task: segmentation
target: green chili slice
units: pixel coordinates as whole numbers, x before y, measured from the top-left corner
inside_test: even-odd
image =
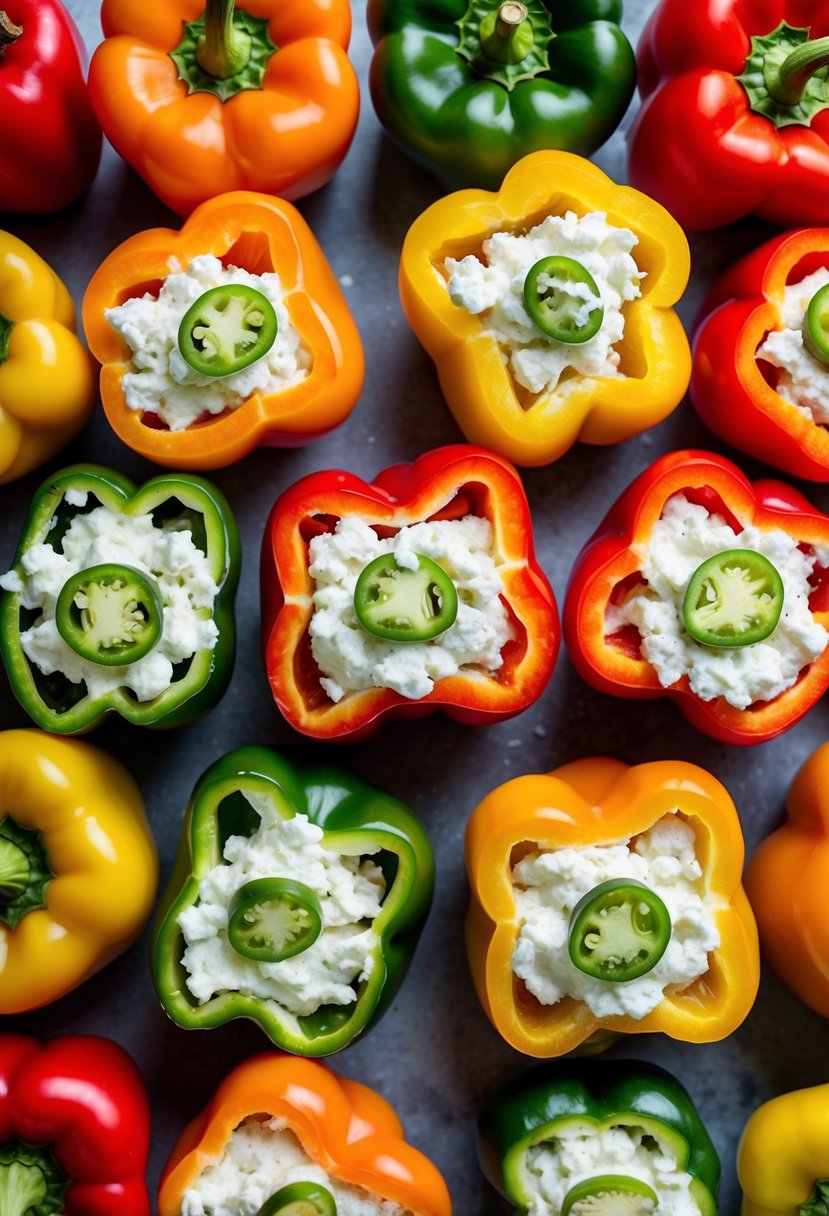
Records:
[[[663,956],[670,941],[672,928],[670,914],[660,897],[647,886],[632,879],[617,879],[604,882],[587,893],[576,906],[571,916],[569,932],[569,955],[574,965],[586,975],[609,982],[625,982],[639,978],[652,970]]]
[[[809,304],[805,314],[802,332],[805,346],[815,359],[829,367],[829,283],[816,292]]]
[[[336,1216],[336,1203],[329,1190],[319,1184],[308,1182],[297,1182],[282,1188],[267,1200],[257,1212],[256,1216]]]
[[[587,342],[599,332],[604,318],[604,308],[598,286],[589,271],[579,262],[566,256],[549,256],[538,261],[532,266],[525,279],[523,293],[525,307],[533,323],[544,335],[561,343],[575,345]],[[593,297],[598,302],[591,307]]]
[[[102,666],[126,666],[144,657],[158,641],[163,626],[163,609],[158,588],[154,580],[133,567],[112,563],[105,563],[82,570],[68,579],[62,588],[56,603],[55,622],[61,638],[81,657]]]
[[[230,284],[210,289],[199,297],[182,318],[178,333],[178,347],[183,358],[194,371],[209,377],[224,377],[239,371],[265,356],[273,345],[277,335],[277,318],[272,304],[261,292],[241,284]]]
[[[365,567],[357,580],[354,596],[355,612],[362,627],[375,636],[397,642],[418,642],[432,640],[448,630],[455,622],[458,610],[458,595],[453,581],[442,567],[427,557],[417,554],[417,569],[399,566],[393,554],[377,557]]]
[[[704,645],[715,647],[742,647],[761,641],[771,635],[777,626],[784,604],[784,586],[779,572],[763,555],[749,549],[734,549],[716,555],[701,564],[691,577],[683,601],[682,614],[685,627],[692,638]]]
[[[656,1211],[659,1200],[656,1193],[646,1182],[627,1176],[604,1175],[588,1179],[573,1186],[567,1193],[562,1203],[560,1216],[647,1216]]]
[[[308,949],[319,938],[323,926],[321,906],[317,895],[303,883],[288,878],[265,878],[247,882],[234,895],[229,906],[228,941],[236,953],[246,958],[267,963],[277,963],[295,956]]]

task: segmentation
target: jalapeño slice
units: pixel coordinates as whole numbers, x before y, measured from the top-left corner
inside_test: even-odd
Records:
[[[178,333],[178,347],[183,358],[194,371],[209,377],[225,377],[246,368],[267,354],[276,340],[278,324],[273,305],[261,292],[242,284],[229,284],[210,289],[198,298],[182,318]]]
[[[617,879],[604,882],[587,893],[576,906],[571,916],[568,947],[571,962],[586,975],[609,982],[625,982],[639,978],[652,970],[663,956],[670,941],[672,928],[670,914],[660,897],[647,886],[632,879]]]
[[[598,286],[589,271],[579,262],[566,256],[548,256],[535,263],[526,276],[523,291],[525,308],[536,327],[545,335],[561,343],[575,345],[587,342],[598,333],[604,318],[604,308]],[[597,302],[590,308],[592,297]]]
[[[277,963],[298,955],[313,945],[323,930],[322,913],[317,895],[303,883],[287,878],[262,878],[245,883],[234,895],[229,906],[228,939],[232,948],[243,957],[264,963]]]
[[[113,563],[106,563],[87,568],[70,577],[62,587],[56,603],[55,622],[61,637],[80,657],[104,666],[126,666],[144,657],[158,641],[163,623],[163,609],[157,584],[152,578],[132,567]]]
[[[285,1186],[268,1199],[257,1212],[256,1216],[336,1216],[336,1204],[332,1195],[326,1188],[318,1184],[309,1182],[299,1182]]]
[[[377,557],[365,567],[357,580],[354,596],[355,612],[362,627],[375,636],[397,642],[418,642],[432,640],[448,630],[455,622],[458,610],[458,595],[453,581],[442,567],[428,557],[417,554],[417,569],[399,566],[393,554]]]
[[[743,647],[763,640],[773,633],[781,615],[784,599],[784,586],[779,572],[763,555],[749,549],[734,549],[716,555],[701,564],[691,577],[683,601],[682,614],[686,631],[699,643],[714,647]]]
[[[805,314],[802,332],[805,346],[815,359],[829,367],[829,283],[816,292],[809,304]]]
[[[658,1195],[646,1182],[627,1176],[604,1175],[584,1180],[571,1188],[567,1193],[562,1203],[560,1216],[648,1216],[657,1210]]]

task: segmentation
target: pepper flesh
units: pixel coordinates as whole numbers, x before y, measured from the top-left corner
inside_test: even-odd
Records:
[[[829,1178],[829,1085],[824,1084],[783,1094],[768,1101],[752,1114],[744,1129],[737,1152],[737,1174],[743,1193],[741,1216],[820,1216]]]

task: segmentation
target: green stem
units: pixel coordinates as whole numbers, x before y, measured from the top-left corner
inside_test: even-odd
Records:
[[[23,33],[23,28],[12,21],[5,11],[0,10],[0,57],[1,59],[7,47],[11,45],[21,37]]]
[[[807,41],[793,51],[779,64],[767,63],[764,73],[767,88],[772,97],[780,104],[789,107],[797,106],[802,99],[808,83],[817,71],[829,65],[829,36],[813,41]]]
[[[15,1161],[8,1164],[0,1165],[0,1212],[5,1216],[25,1216],[46,1199],[48,1190],[46,1179],[43,1172],[38,1166]]]
[[[816,1182],[814,1189],[808,1199],[798,1209],[799,1216],[829,1216],[829,1180],[821,1180]]]
[[[14,327],[14,323],[0,313],[0,366],[6,361],[9,355],[9,346],[11,333]],[[0,57],[2,57],[3,46],[0,40]]]
[[[251,36],[234,24],[235,0],[207,0],[205,12],[205,34],[199,39],[196,55],[197,64],[207,74],[219,80],[229,79],[244,70],[250,60],[252,47]]]
[[[533,48],[534,36],[532,25],[528,20],[528,8],[517,0],[505,0],[496,11],[484,18],[480,28],[481,47],[488,58],[499,63],[517,63],[524,59]]]
[[[10,903],[24,893],[28,887],[31,870],[28,858],[22,849],[7,839],[0,838],[0,904]]]

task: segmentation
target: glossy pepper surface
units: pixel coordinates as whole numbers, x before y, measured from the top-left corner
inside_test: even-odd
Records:
[[[377,46],[370,69],[371,96],[380,121],[403,151],[438,175],[450,187],[473,186],[496,189],[511,166],[525,154],[552,147],[589,156],[613,133],[624,115],[635,87],[635,59],[621,28],[622,0],[527,0],[521,4],[497,0],[440,0],[428,3],[423,0],[369,0],[369,29]]]
[[[185,519],[196,543],[207,555],[210,575],[218,587],[212,614],[219,633],[213,650],[198,650],[178,679],[152,700],[139,701],[123,686],[92,697],[83,684],[72,684],[58,673],[46,677],[26,658],[20,637],[26,625],[18,591],[4,591],[0,597],[0,650],[13,691],[25,710],[38,726],[58,734],[80,734],[97,726],[108,713],[117,713],[129,722],[143,726],[173,726],[188,722],[208,710],[221,697],[230,679],[235,651],[234,601],[241,560],[237,526],[225,498],[211,483],[193,476],[169,474],[156,477],[139,488],[118,473],[95,466],[76,466],[60,471],[41,485],[31,504],[12,567],[19,572],[24,555],[35,546],[61,538],[76,512],[84,510],[71,500],[86,502],[88,497],[111,510],[134,516],[150,513],[159,521]]]
[[[743,1194],[741,1216],[821,1216],[829,1200],[829,1084],[817,1086],[780,1095],[765,1103],[748,1120],[738,1148],[737,1171]]]
[[[263,538],[261,577],[263,646],[267,671],[276,703],[290,725],[300,732],[326,741],[367,734],[389,716],[422,717],[438,709],[469,725],[501,721],[523,711],[539,697],[552,673],[561,637],[554,595],[535,557],[529,507],[516,470],[494,453],[456,444],[427,452],[412,463],[389,467],[369,483],[339,469],[316,473],[300,480],[277,500]],[[428,696],[413,701],[390,689],[374,688],[353,692],[334,704],[319,684],[320,673],[312,655],[308,627],[313,611],[314,582],[309,572],[308,544],[313,535],[332,530],[338,519],[354,515],[376,527],[393,531],[427,519],[460,519],[471,514],[490,519],[501,567],[505,599],[515,637],[502,650],[503,665],[494,677],[463,672],[437,681]]]
[[[694,726],[715,738],[734,745],[749,745],[766,741],[790,728],[813,707],[829,686],[829,648],[801,672],[795,684],[769,702],[758,702],[742,711],[720,698],[706,702],[691,691],[686,675],[667,689],[661,685],[654,668],[641,656],[639,634],[632,626],[613,634],[605,634],[606,612],[640,579],[638,550],[645,545],[669,498],[679,492],[722,517],[738,533],[747,523],[763,530],[780,529],[804,547],[823,548],[829,541],[829,520],[797,491],[778,481],[766,480],[750,483],[732,462],[705,451],[679,451],[662,457],[637,477],[613,506],[581,552],[572,572],[565,608],[565,633],[570,657],[583,677],[602,692],[625,698],[670,697]],[[810,610],[816,622],[829,628],[829,589],[826,570],[816,561],[811,580]]]
[[[563,152],[538,152],[524,158],[509,173],[497,194],[466,190],[437,201],[414,222],[405,239],[399,268],[402,305],[414,332],[435,363],[444,397],[469,441],[484,444],[520,465],[543,465],[558,459],[577,441],[601,445],[620,442],[663,420],[683,398],[690,375],[690,354],[684,330],[673,308],[686,286],[690,265],[687,241],[677,223],[654,201],[614,182],[589,161]],[[498,231],[522,232],[549,214],[562,215],[569,209],[581,215],[594,211],[607,212],[608,223],[631,229],[640,239],[634,251],[638,267],[647,273],[643,297],[625,306],[625,332],[620,344],[622,377],[586,379],[564,393],[558,390],[533,396],[514,381],[497,340],[485,332],[483,320],[451,302],[443,270],[445,259],[480,253],[482,242]]]
[[[184,826],[178,859],[157,919],[153,950],[155,985],[167,1013],[185,1028],[211,1028],[238,1017],[251,1017],[282,1049],[305,1056],[327,1055],[342,1049],[373,1024],[387,1008],[402,981],[429,908],[434,882],[434,862],[427,835],[410,809],[342,769],[324,766],[300,769],[269,748],[249,747],[234,751],[210,767],[195,788]],[[185,943],[177,919],[198,900],[201,879],[221,862],[228,836],[250,836],[260,827],[260,816],[245,799],[245,794],[267,799],[275,815],[285,819],[299,813],[324,830],[323,846],[352,857],[370,852],[386,874],[387,888],[379,916],[373,922],[372,968],[369,977],[360,983],[351,1006],[322,1006],[312,1015],[297,1017],[276,1002],[237,992],[224,992],[200,1005],[186,987],[187,973],[182,964]]]
[[[468,956],[478,997],[497,1031],[516,1049],[538,1057],[560,1056],[584,1044],[599,1032],[644,1033],[659,1031],[686,1042],[708,1042],[725,1038],[745,1019],[753,1004],[760,979],[756,925],[741,883],[744,847],[737,811],[725,788],[703,769],[683,762],[654,762],[631,767],[607,758],[590,758],[570,763],[548,774],[519,777],[497,788],[478,805],[467,824],[465,847],[471,898],[466,930]],[[661,1003],[646,1017],[595,1017],[585,1003],[568,998],[546,1007],[522,989],[512,970],[512,957],[519,930],[511,877],[515,850],[530,841],[547,850],[609,844],[646,832],[664,816],[676,812],[694,826],[707,903],[714,905],[721,946],[709,955],[709,970],[683,992],[666,992]]]
[[[432,1162],[405,1141],[402,1125],[394,1110],[378,1093],[359,1083],[336,1075],[319,1062],[300,1060],[277,1052],[251,1058],[231,1072],[218,1088],[208,1108],[185,1129],[170,1156],[162,1176],[158,1200],[158,1216],[180,1216],[182,1197],[211,1159],[221,1157],[235,1129],[246,1119],[265,1116],[278,1119],[294,1133],[308,1157],[337,1180],[368,1192],[370,1196],[396,1203],[413,1216],[451,1216],[452,1206],[444,1180]]]
[[[67,1036],[43,1045],[23,1035],[1,1034],[0,1039],[0,1189],[4,1216],[24,1216],[59,1213],[63,1216],[150,1216],[151,1208],[145,1180],[150,1138],[150,1108],[140,1075],[128,1054],[114,1042],[94,1036]]]
[[[360,337],[337,280],[322,251],[299,212],[287,202],[242,191],[217,198],[199,207],[180,230],[151,229],[129,238],[106,258],[91,280],[84,299],[83,322],[91,350],[101,364],[100,394],[109,423],[123,442],[157,464],[183,469],[211,469],[237,462],[260,444],[291,447],[311,442],[343,421],[355,404],[362,385],[364,364]],[[157,294],[174,258],[185,269],[196,256],[212,253],[226,265],[240,266],[253,274],[278,273],[289,316],[311,354],[312,364],[307,376],[281,393],[255,394],[237,408],[178,432],[159,425],[158,415],[133,411],[127,404],[122,382],[132,360],[129,346],[106,320],[105,311],[150,290]]]
[[[359,110],[359,83],[346,53],[351,31],[349,0],[249,0],[237,7],[229,0],[164,0],[149,7],[133,0],[105,0],[101,13],[105,40],[94,53],[89,76],[90,94],[103,131],[124,158],[171,209],[184,216],[206,200],[230,191],[250,190],[297,199],[324,185],[338,168],[354,136]]]

